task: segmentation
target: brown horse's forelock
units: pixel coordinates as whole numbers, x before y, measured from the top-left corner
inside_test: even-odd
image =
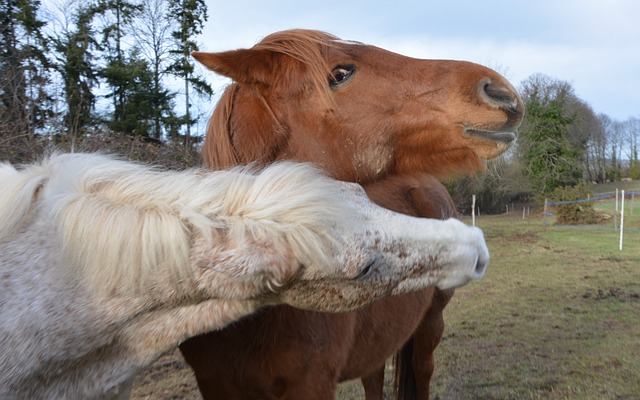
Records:
[[[327,106],[331,104],[330,90],[328,86],[328,77],[331,72],[331,67],[327,61],[327,50],[335,45],[333,42],[340,39],[332,35],[321,31],[298,30],[282,31],[267,36],[252,48],[258,50],[266,50],[286,55],[307,66],[307,73],[323,104]],[[240,164],[240,160],[232,142],[232,136],[230,120],[238,84],[234,82],[227,87],[220,99],[209,122],[207,132],[215,146],[204,146],[203,151],[204,164],[209,168],[223,168]],[[256,87],[256,94],[271,116],[275,124],[281,125],[268,102]]]
[[[327,56],[326,52],[329,48],[334,46],[334,41],[340,39],[328,33],[319,31],[299,30],[291,30],[284,32],[278,32],[267,36],[260,42],[253,47],[257,50],[267,50],[286,55],[298,61],[307,66],[309,75],[316,89],[328,98],[328,76],[331,71],[331,67],[327,61]]]

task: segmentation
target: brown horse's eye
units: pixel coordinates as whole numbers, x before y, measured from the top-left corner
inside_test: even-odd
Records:
[[[348,66],[340,66],[335,68],[332,72],[329,81],[331,87],[336,87],[342,84],[348,80],[352,76],[355,71],[355,67],[350,65]]]

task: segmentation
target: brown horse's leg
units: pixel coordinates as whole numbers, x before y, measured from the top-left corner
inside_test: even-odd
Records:
[[[398,400],[412,400],[416,399],[416,381],[413,368],[413,346],[414,336],[412,336],[394,356],[394,368],[395,372],[394,381],[394,398]]]
[[[365,393],[365,400],[382,400],[383,396],[385,365],[377,369],[370,374],[365,376],[361,378]]]
[[[430,381],[433,374],[435,365],[433,354],[441,339],[444,331],[444,327],[443,310],[453,295],[454,289],[444,291],[436,290],[433,298],[432,305],[422,320],[413,337],[413,348],[412,363],[416,389],[415,398],[421,400],[429,400]]]

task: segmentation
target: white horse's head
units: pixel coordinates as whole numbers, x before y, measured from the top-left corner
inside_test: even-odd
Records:
[[[17,194],[42,192],[39,204],[43,218],[52,218],[67,265],[59,268],[72,268],[96,294],[138,295],[150,290],[183,291],[185,296],[234,300],[257,299],[326,311],[340,311],[356,308],[392,292],[396,294],[431,286],[444,289],[462,285],[481,276],[488,261],[488,253],[481,231],[454,220],[442,221],[410,217],[389,211],[372,203],[359,185],[334,181],[307,164],[278,163],[257,172],[247,168],[213,172],[196,171],[168,172],[97,155],[69,154],[52,157],[43,163],[12,174],[10,166],[5,166],[7,193],[2,196],[15,202]],[[19,212],[5,204],[4,216],[25,214],[33,200],[21,201],[23,210]]]
[[[210,235],[209,228],[199,229],[195,235],[190,258],[196,271],[197,285],[208,296],[230,299],[258,299],[262,302],[285,303],[298,307],[322,311],[345,311],[360,307],[388,294],[399,294],[432,286],[446,289],[463,285],[482,276],[489,259],[482,232],[453,219],[446,221],[415,218],[392,212],[371,202],[359,185],[334,181],[326,177],[316,169],[306,164],[281,163],[272,165],[249,178],[235,171],[235,180],[244,180],[241,187],[235,188],[225,196],[223,234]],[[207,190],[200,193],[206,198]]]
[[[464,285],[483,276],[489,260],[489,255],[481,229],[469,227],[457,220],[451,219],[444,221],[412,217],[390,211],[371,202],[358,184],[340,183],[344,191],[338,196],[356,210],[335,225],[335,237],[342,238],[331,247],[333,263],[329,269],[334,271],[335,276],[322,277],[322,270],[307,268],[302,271],[296,282],[282,288],[280,300],[296,307],[329,311],[345,311],[365,305],[384,295],[391,294],[397,295],[434,286],[444,290]]]
[[[197,239],[192,249],[192,259],[196,264],[199,286],[213,291],[210,295],[231,299],[252,298],[275,303],[284,302],[296,307],[324,311],[346,311],[361,307],[387,294],[399,294],[432,286],[447,289],[463,285],[482,276],[489,259],[482,232],[453,219],[445,221],[415,218],[392,212],[372,203],[359,185],[329,180],[321,176],[308,187],[300,176],[291,176],[291,163],[271,166],[258,179],[275,174],[267,179],[288,186],[287,182],[298,182],[294,187],[299,190],[286,189],[278,193],[279,199],[271,203],[278,209],[258,211],[271,219],[268,225],[253,226],[249,219],[231,229],[224,238],[213,243],[203,237]],[[303,164],[294,168],[305,175],[318,173]],[[276,230],[270,229],[275,220],[282,225]],[[266,185],[263,189],[273,190],[274,186]],[[249,216],[257,210],[240,214]]]

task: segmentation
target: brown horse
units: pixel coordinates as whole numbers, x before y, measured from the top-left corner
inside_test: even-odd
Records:
[[[213,71],[233,79],[216,108],[209,127],[203,154],[207,167],[218,168],[250,162],[266,164],[287,158],[318,163],[337,179],[361,183],[375,202],[392,210],[423,217],[442,218],[455,214],[455,207],[443,186],[433,176],[468,173],[484,168],[481,160],[495,157],[510,147],[523,115],[523,103],[514,88],[495,71],[467,62],[411,59],[373,46],[344,41],[320,31],[295,30],[271,34],[252,48],[218,53],[194,53],[194,57]],[[282,306],[268,308],[225,329],[190,339],[179,347],[193,369],[200,389],[205,399],[333,399],[337,382],[362,377],[367,399],[381,399],[385,360],[398,351],[396,377],[399,397],[427,399],[434,366],[433,353],[445,328],[441,312],[454,292],[429,289],[410,294],[386,298],[358,312],[338,314],[315,313]]]

